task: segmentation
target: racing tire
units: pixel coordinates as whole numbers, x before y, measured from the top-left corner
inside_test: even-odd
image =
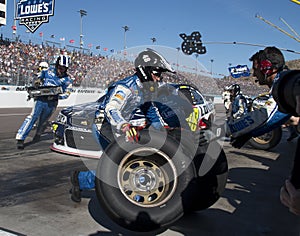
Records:
[[[249,141],[248,143],[253,147],[260,150],[268,150],[274,147],[281,141],[282,135],[282,128],[280,127],[278,127],[269,132],[257,137],[252,137]]]
[[[200,211],[208,208],[217,202],[223,193],[227,182],[228,172],[228,163],[226,155],[223,149],[218,142],[213,142],[204,146],[199,146],[197,153],[193,161],[197,173],[197,177],[192,180],[184,193],[183,199],[189,201],[184,203],[185,213]],[[210,149],[208,145],[212,145]],[[206,172],[202,171],[206,168]],[[212,152],[211,150],[215,150]]]
[[[143,130],[140,134],[140,139],[138,143],[128,143],[121,137],[109,145],[103,154],[99,161],[96,174],[97,177],[95,181],[97,198],[103,209],[114,222],[126,229],[139,232],[149,232],[163,229],[174,223],[184,215],[184,204],[183,193],[189,184],[196,176],[195,167],[190,157],[184,153],[179,142],[169,135],[164,135],[160,132],[155,131]]]

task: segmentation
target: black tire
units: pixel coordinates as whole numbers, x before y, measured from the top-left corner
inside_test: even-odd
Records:
[[[176,221],[184,214],[182,194],[190,182],[196,175],[195,168],[191,158],[184,154],[178,141],[168,135],[164,135],[160,132],[143,130],[141,133],[141,139],[138,144],[134,143],[125,143],[123,136],[115,142],[109,145],[100,160],[97,168],[96,189],[97,196],[101,206],[108,215],[114,222],[127,229],[140,232],[148,232],[167,227]]]
[[[216,141],[211,143],[204,146],[200,146],[197,151],[197,154],[194,159],[194,163],[197,173],[197,177],[192,180],[184,193],[183,198],[188,202],[184,202],[185,210],[186,213],[203,210],[208,208],[218,201],[224,191],[227,182],[228,172],[228,164],[225,152],[220,145]]]
[[[282,135],[282,131],[281,127],[278,127],[269,132],[257,137],[252,137],[249,141],[248,143],[253,147],[260,150],[268,150],[274,147],[281,141]]]

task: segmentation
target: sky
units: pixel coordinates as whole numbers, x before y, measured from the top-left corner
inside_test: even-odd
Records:
[[[188,55],[195,59],[216,77],[229,74],[228,66],[247,65],[250,69],[251,65],[249,60],[250,56],[265,46],[275,46],[279,48],[292,50],[298,53],[282,51],[287,60],[300,59],[300,43],[271,26],[256,17],[257,14],[295,36],[281,18],[300,35],[300,24],[299,19],[300,5],[289,0],[255,0],[247,1],[229,0],[225,1],[217,0],[204,1],[194,0],[146,0],[55,0],[54,16],[50,17],[49,22],[43,24],[33,33],[26,33],[27,28],[17,22],[17,34],[25,41],[29,39],[41,40],[39,33],[43,32],[42,40],[49,40],[61,43],[60,38],[65,38],[65,44],[70,44],[69,40],[73,39],[75,42],[71,45],[79,47],[80,24],[81,20],[79,10],[85,10],[88,14],[82,17],[82,25],[84,45],[92,44],[92,51],[104,54],[108,54],[112,48],[115,52],[123,49],[125,44],[127,48],[135,47],[143,45],[158,45],[176,49],[181,46],[183,39],[178,35],[184,33],[188,35],[195,31],[200,32],[203,44],[206,48],[206,54]],[[18,2],[21,0],[7,0],[7,25],[0,27],[1,33],[6,37],[12,37],[12,29],[14,14],[14,1]],[[242,42],[248,45],[237,45],[232,42]],[[129,30],[124,33],[124,26],[128,26]],[[156,43],[152,42],[151,38],[156,38]],[[30,0],[38,3],[43,0]],[[96,46],[100,46],[100,50],[95,50]],[[251,46],[247,44],[253,44],[262,46]],[[105,47],[109,51],[102,51]],[[55,35],[54,39],[49,36]]]

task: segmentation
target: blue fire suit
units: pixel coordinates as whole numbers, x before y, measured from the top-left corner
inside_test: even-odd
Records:
[[[106,97],[102,103],[99,108],[104,111],[105,119],[110,125],[114,129],[119,132],[122,125],[126,123],[129,123],[130,119],[133,115],[134,111],[147,101],[147,95],[152,94],[149,90],[144,87],[143,83],[141,83],[137,75],[134,75],[127,77],[112,84],[107,90]],[[155,129],[159,129],[163,127],[164,123],[162,118],[159,113],[158,108],[153,104],[155,103],[149,102],[151,103],[144,112],[146,118],[149,122]],[[80,189],[84,190],[87,189],[91,189],[95,187],[95,170],[89,171],[80,171],[78,177]],[[107,143],[103,145],[102,141],[100,139],[99,131],[94,123],[93,131],[100,144],[105,147]]]
[[[111,125],[115,127],[118,131],[124,123],[128,123],[131,117],[134,110],[149,99],[152,94],[140,81],[137,75],[133,75],[122,80],[116,82],[109,87],[107,93],[106,98],[100,106],[104,109],[106,117]],[[157,107],[151,104],[147,110],[145,114],[146,117],[156,129],[160,129],[163,125],[163,121],[158,111]],[[156,84],[153,86],[157,86]]]
[[[187,102],[186,100],[180,99],[178,95],[171,94],[153,98],[154,97],[147,99],[147,94],[149,91],[143,89],[143,85],[135,74],[134,76],[126,78],[113,84],[108,90],[107,97],[100,106],[105,111],[105,115],[111,125],[116,127],[118,129],[123,123],[128,123],[133,114],[132,113],[137,107],[142,110],[146,118],[151,126],[158,130],[165,126],[172,127],[188,127],[188,124],[185,119],[179,119],[189,117],[184,114],[189,114],[193,112],[191,103]],[[95,170],[88,171],[80,171],[78,175],[79,186],[81,190],[91,189],[95,187]],[[96,125],[94,125],[93,132],[97,134],[98,140],[101,138],[97,130]],[[100,145],[103,143],[99,140]]]
[[[36,135],[40,135],[42,131],[44,123],[49,119],[55,110],[58,103],[58,99],[65,99],[69,96],[71,89],[72,83],[73,81],[68,76],[60,78],[56,76],[56,69],[51,69],[43,71],[39,74],[38,80],[39,78],[41,82],[39,87],[48,86],[61,86],[63,93],[56,95],[38,96],[34,98],[34,106],[30,115],[27,116],[18,131],[16,135],[16,140],[23,140],[27,137],[36,121],[38,120]]]
[[[248,112],[247,110],[247,106],[246,99],[242,94],[238,94],[234,99],[232,102],[231,118],[236,119],[244,115]]]

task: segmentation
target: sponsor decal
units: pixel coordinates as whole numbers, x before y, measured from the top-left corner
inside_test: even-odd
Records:
[[[247,65],[238,65],[234,67],[229,67],[228,69],[230,73],[233,78],[246,77],[250,76],[250,71]]]
[[[125,99],[126,95],[123,91],[117,91],[114,96],[116,98],[122,101]]]
[[[93,132],[89,129],[78,127],[71,126],[67,128],[70,130],[84,132],[91,133]]]
[[[94,90],[83,89],[79,89],[78,91],[77,89],[77,93],[96,93],[96,91]]]
[[[228,123],[231,133],[235,133],[236,132],[244,129],[248,127],[255,122],[254,121],[250,116],[247,116],[247,117],[232,124]]]
[[[32,33],[33,33],[38,29],[41,24],[49,22],[49,17],[54,15],[54,1],[56,0],[22,0],[17,3],[16,8],[16,14],[15,19],[19,20],[19,24],[22,25],[26,26],[28,30]]]
[[[57,130],[58,126],[59,125],[54,123],[52,126],[52,130],[55,132]]]
[[[117,111],[118,110],[113,110],[109,111],[111,117],[116,123],[120,123],[124,121],[123,120],[119,115]]]
[[[196,131],[198,126],[197,127],[199,119],[200,118],[199,109],[195,108],[193,108],[193,112],[190,115],[186,120],[187,121],[189,126],[191,130],[192,131]]]

